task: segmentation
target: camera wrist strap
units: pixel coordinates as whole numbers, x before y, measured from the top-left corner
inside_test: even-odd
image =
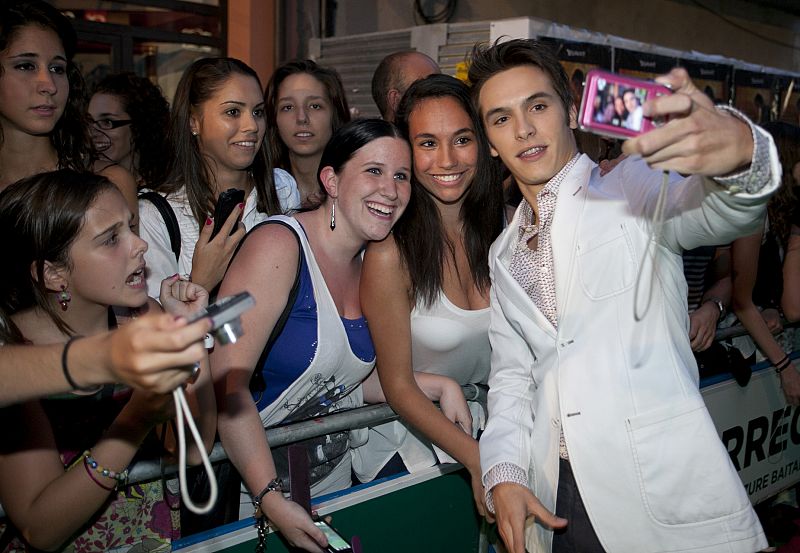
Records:
[[[218,490],[217,481],[202,439],[198,431],[182,387],[178,387],[172,392],[176,410],[176,418],[178,449],[178,465],[180,489],[181,495],[187,508],[192,512],[199,515],[207,514],[212,510],[217,500]],[[186,475],[187,466],[186,459],[186,441],[184,419],[189,428],[201,457],[203,466],[208,476],[209,488],[209,496],[205,505],[198,506],[192,500],[188,491]]]

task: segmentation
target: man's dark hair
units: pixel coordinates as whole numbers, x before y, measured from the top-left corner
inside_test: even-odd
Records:
[[[549,45],[532,39],[516,39],[501,43],[499,38],[492,46],[487,43],[477,43],[473,48],[471,53],[468,74],[469,81],[472,85],[472,99],[479,110],[479,98],[481,89],[488,79],[500,72],[520,66],[531,65],[539,68],[549,76],[552,85],[563,105],[567,119],[574,102],[569,79],[555,53]]]

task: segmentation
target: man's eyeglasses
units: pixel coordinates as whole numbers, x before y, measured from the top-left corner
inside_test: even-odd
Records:
[[[129,125],[133,122],[130,119],[126,120],[116,120],[105,118],[106,119],[95,120],[91,120],[92,125],[101,130],[112,130],[124,126]]]

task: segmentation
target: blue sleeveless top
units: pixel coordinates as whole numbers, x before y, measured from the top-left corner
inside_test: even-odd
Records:
[[[300,253],[300,271],[297,297],[282,332],[275,341],[261,369],[266,388],[263,393],[253,394],[258,410],[264,409],[277,399],[290,385],[306,371],[316,354],[318,321],[317,308],[312,281],[305,255],[301,248]],[[340,317],[347,336],[350,348],[354,355],[366,363],[375,360],[375,351],[364,316],[357,319],[348,319]]]

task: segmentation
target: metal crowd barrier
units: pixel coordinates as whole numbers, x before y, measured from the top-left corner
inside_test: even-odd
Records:
[[[376,404],[328,415],[314,419],[266,429],[267,440],[272,448],[339,431],[368,427],[395,420],[399,417],[388,404]],[[164,465],[158,460],[151,461],[140,461],[129,467],[129,482],[133,483],[151,480],[176,473],[177,465]],[[467,400],[485,403],[487,391],[485,387],[474,385],[467,385],[462,388]],[[736,325],[731,327],[717,330],[715,340],[723,340],[748,334],[742,325]],[[219,442],[214,445],[210,458],[212,463],[227,460],[227,455]],[[800,322],[791,323],[782,319],[783,328],[800,327]]]
[[[283,426],[271,427],[265,431],[270,447],[276,447],[339,431],[368,427],[395,420],[400,417],[386,403],[365,406]],[[146,460],[134,463],[129,469],[129,483],[144,482],[175,474],[177,470],[177,465],[165,465],[159,460]],[[467,400],[486,403],[487,390],[484,386],[467,385],[461,388]],[[715,340],[723,340],[747,334],[746,330],[740,324],[732,327],[717,330]],[[228,457],[221,444],[217,441],[209,457],[212,463],[224,461]],[[782,319],[784,328],[796,327],[800,326],[800,322],[791,323]],[[0,517],[6,516],[0,505]]]
[[[383,403],[342,411],[317,418],[269,428],[265,432],[270,447],[276,447],[340,431],[369,427],[400,418],[388,404]],[[159,460],[145,460],[137,462],[129,467],[129,483],[138,483],[177,473],[177,465],[163,465]],[[477,401],[486,404],[487,390],[482,386],[471,384],[461,387],[467,401]],[[209,457],[212,463],[223,461],[228,457],[221,444],[216,442]]]

